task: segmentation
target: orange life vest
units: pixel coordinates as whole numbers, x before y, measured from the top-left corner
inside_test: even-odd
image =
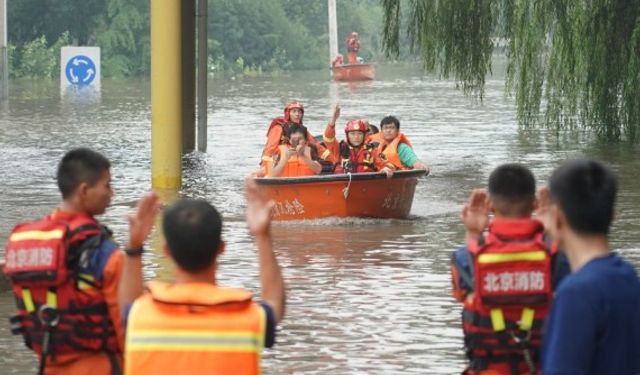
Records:
[[[376,157],[382,165],[392,165],[397,170],[403,170],[410,169],[405,166],[402,163],[398,153],[398,146],[402,143],[406,144],[410,147],[412,147],[411,143],[407,137],[403,133],[399,133],[397,137],[390,142],[385,141],[383,137],[381,136],[375,138],[379,143],[375,153]]]
[[[150,374],[176,375],[183,374],[224,374],[251,375],[260,373],[260,354],[263,348],[266,329],[266,316],[263,308],[252,301],[252,293],[241,289],[220,288],[211,284],[196,283],[192,284],[169,284],[158,282],[152,282],[147,285],[149,292],[135,301],[130,311],[126,336],[125,375]]]
[[[291,177],[312,176],[317,174],[296,155],[292,155],[288,160],[286,165],[278,177]],[[279,162],[282,162],[285,158],[285,152],[292,147],[289,144],[279,146]],[[311,149],[312,145],[309,145],[308,148],[309,155],[306,156],[311,157]]]
[[[107,304],[101,291],[102,282],[86,271],[91,268],[92,254],[103,246],[110,246],[115,250],[116,244],[109,240],[111,232],[89,215],[76,215],[70,221],[56,220],[49,216],[37,221],[20,224],[11,232],[5,252],[5,264],[4,271],[11,283],[13,293],[17,303],[17,314],[11,318],[12,333],[22,335],[27,346],[36,352],[41,358],[83,351],[121,353],[113,323],[109,317]]]
[[[489,225],[489,234],[468,245],[471,256],[473,273],[472,278],[473,291],[465,300],[463,311],[463,327],[467,352],[470,362],[470,369],[474,371],[503,368],[506,373],[534,373],[539,359],[539,350],[541,345],[542,325],[553,297],[551,260],[556,251],[545,243],[542,224],[535,220],[523,219],[521,220],[496,220]]]
[[[376,171],[371,151],[373,149],[373,145],[363,144],[363,146],[356,149],[344,141],[340,141],[340,163],[336,166],[335,173],[354,173],[371,172]]]

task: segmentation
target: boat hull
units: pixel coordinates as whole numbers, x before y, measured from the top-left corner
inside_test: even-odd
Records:
[[[342,65],[336,66],[332,68],[334,80],[339,81],[356,81],[373,80],[375,77],[375,64],[350,64],[348,65]]]
[[[363,173],[350,175],[328,175],[294,178],[256,178],[256,182],[265,196],[275,202],[273,219],[278,221],[312,219],[331,217],[405,218],[409,216],[417,183],[419,177],[427,173],[422,170],[396,172],[393,178],[389,179],[382,173]],[[345,188],[347,193],[345,198]]]

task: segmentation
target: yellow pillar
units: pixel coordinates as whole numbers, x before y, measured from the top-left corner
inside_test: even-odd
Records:
[[[151,93],[152,115],[152,184],[154,188],[163,189],[179,189],[181,185],[182,122],[182,83],[181,14],[181,0],[151,0],[150,4],[151,18]]]

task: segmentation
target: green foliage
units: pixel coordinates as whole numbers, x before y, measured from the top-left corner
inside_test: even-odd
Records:
[[[440,72],[445,78],[452,74],[466,92],[482,97],[485,76],[489,72],[494,43],[499,36],[508,42],[507,89],[515,94],[519,121],[526,126],[545,124],[559,130],[574,128],[578,125],[592,129],[604,139],[613,140],[624,138],[637,142],[640,123],[640,2],[636,0],[449,0],[445,1],[411,0],[408,4],[409,17],[407,27],[411,48],[420,51],[426,70]],[[384,50],[391,55],[399,52],[403,6],[401,0],[381,0],[385,10]]]
[[[47,55],[44,51],[53,48],[50,44],[67,31],[69,45],[96,45],[101,47],[103,76],[148,75],[150,70],[149,0],[17,0],[8,2],[10,43],[15,46],[13,76],[50,76],[51,61],[44,63]],[[326,68],[329,64],[327,13],[327,2],[323,0],[207,0],[209,5],[208,26],[210,71],[257,76],[265,72],[276,73],[283,70]],[[360,53],[366,60],[379,60],[382,56],[379,32],[383,14],[378,0],[338,1],[338,24],[340,48],[344,52],[344,41],[349,32],[356,31],[360,34],[362,48]],[[31,60],[21,72],[22,58],[27,45]]]
[[[59,64],[60,48],[69,43],[69,32],[64,32],[53,45],[49,47],[46,39],[43,35],[24,45],[18,56],[15,46],[12,46],[9,50],[10,56],[10,66],[14,68],[11,73],[13,77],[38,78],[51,78],[57,75],[60,68]]]

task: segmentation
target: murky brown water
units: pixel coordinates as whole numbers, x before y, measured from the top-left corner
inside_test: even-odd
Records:
[[[249,79],[211,83],[209,153],[190,156],[186,159],[183,195],[208,199],[218,207],[226,219],[224,236],[229,246],[222,259],[220,279],[224,284],[257,289],[257,272],[254,248],[243,222],[242,177],[256,168],[269,119],[281,113],[283,103],[294,97],[306,103],[305,122],[315,134],[321,134],[334,100],[341,101],[344,119],[364,116],[375,123],[386,114],[397,114],[421,157],[432,165],[433,174],[419,183],[410,220],[395,221],[348,219],[279,224],[273,227],[276,248],[288,285],[289,300],[287,316],[279,332],[277,349],[265,352],[263,364],[266,374],[450,374],[460,372],[464,365],[458,307],[449,296],[449,252],[463,240],[457,213],[471,188],[483,186],[492,168],[501,163],[515,161],[529,164],[542,182],[562,159],[582,153],[608,160],[620,174],[622,187],[618,219],[613,232],[614,246],[640,266],[640,186],[636,181],[640,167],[640,147],[593,142],[588,135],[557,137],[546,132],[518,132],[512,101],[504,100],[502,78],[489,79],[484,104],[475,104],[452,88],[453,84],[422,76],[417,70],[382,67],[377,81],[352,85],[330,83],[325,72],[300,73],[273,79]],[[21,82],[12,84],[10,104],[0,110],[0,159],[0,243],[4,244],[9,230],[17,222],[46,214],[59,200],[54,178],[56,164],[64,152],[73,146],[91,146],[112,158],[116,198],[104,220],[121,238],[126,235],[125,215],[131,211],[137,197],[150,187],[150,109],[147,80],[104,81],[101,98],[61,98],[56,83]],[[0,319],[0,373],[34,373],[35,360],[18,339],[9,335],[6,318]],[[154,254],[146,255],[147,276],[171,277],[164,259]],[[0,292],[0,317],[7,317],[14,308],[9,292]]]

